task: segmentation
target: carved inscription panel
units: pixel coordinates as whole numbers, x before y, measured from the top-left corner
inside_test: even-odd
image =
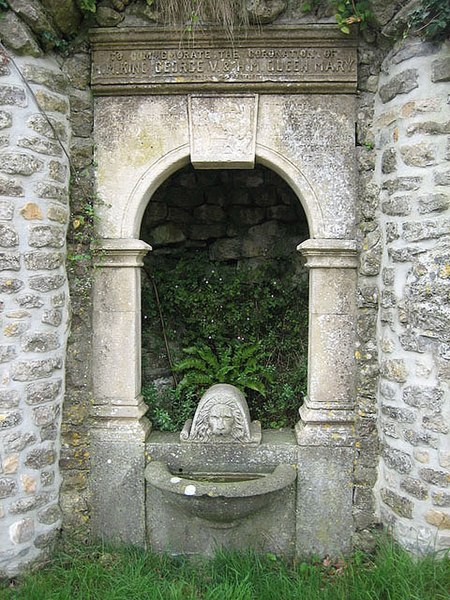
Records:
[[[253,35],[237,41],[232,47],[227,40],[201,38],[195,41],[195,46],[183,47],[174,40],[156,40],[151,36],[146,40],[143,32],[136,39],[131,35],[124,38],[122,32],[115,34],[123,37],[123,42],[114,42],[114,31],[108,41],[99,29],[93,36],[93,69],[92,80],[94,92],[106,93],[107,88],[119,93],[122,88],[130,87],[139,93],[158,93],[167,89],[178,92],[191,91],[198,89],[236,89],[241,86],[250,89],[271,91],[272,88],[288,87],[292,91],[324,91],[325,86],[351,92],[356,82],[356,52],[353,43],[340,39],[332,40],[329,35],[322,39],[317,37],[311,38],[289,30],[286,36],[258,38]]]

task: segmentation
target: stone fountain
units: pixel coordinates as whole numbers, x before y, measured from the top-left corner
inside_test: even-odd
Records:
[[[295,546],[295,529],[291,527],[295,519],[295,482],[297,475],[295,446],[288,443],[277,444],[262,442],[260,422],[251,422],[245,395],[233,385],[217,384],[208,389],[200,400],[193,419],[186,422],[179,439],[156,433],[154,443],[148,444],[149,462],[145,471],[147,486],[147,520],[149,543],[154,550],[178,554],[211,554],[219,547],[237,549],[251,547],[261,551],[270,551],[289,556],[293,555]]]

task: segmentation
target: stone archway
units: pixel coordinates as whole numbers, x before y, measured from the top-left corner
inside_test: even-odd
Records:
[[[240,96],[222,91],[219,85],[217,94],[191,94],[183,86],[177,94],[165,94],[166,87],[156,88],[145,95],[132,84],[112,93],[97,87],[96,114],[95,130],[98,168],[98,190],[103,203],[99,207],[99,234],[94,295],[94,392],[92,446],[93,529],[96,534],[145,545],[145,442],[150,429],[140,391],[140,271],[143,256],[152,248],[137,238],[142,216],[154,192],[167,177],[190,161],[198,168],[248,168],[258,162],[274,170],[287,181],[303,205],[312,238],[299,246],[310,270],[309,394],[296,429],[300,472],[298,489],[297,552],[338,553],[351,548],[352,436],[354,393],[354,374],[356,259],[353,225],[354,218],[353,105],[348,82],[341,84],[340,94],[335,94],[338,84],[323,80],[312,89],[321,93],[290,93],[292,86],[279,83],[270,93],[245,93],[245,82],[240,82]],[[323,521],[327,523],[327,534],[323,534]]]

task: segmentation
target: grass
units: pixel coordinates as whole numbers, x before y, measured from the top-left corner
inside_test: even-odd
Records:
[[[60,552],[47,567],[9,582],[0,583],[0,600],[297,600],[450,600],[450,558],[448,554],[438,560],[432,555],[417,561],[390,541],[383,541],[372,556],[357,552],[347,560],[298,562],[290,565],[270,554],[219,552],[211,561],[159,556],[141,550],[100,547],[71,547],[69,552]]]

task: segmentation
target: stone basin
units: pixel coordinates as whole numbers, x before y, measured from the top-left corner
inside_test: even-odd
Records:
[[[165,500],[183,512],[208,521],[211,526],[230,526],[234,523],[261,510],[275,499],[276,495],[295,481],[297,474],[295,466],[288,464],[280,464],[272,472],[254,473],[207,472],[183,473],[172,473],[164,462],[156,461],[147,465],[145,472],[145,476],[148,483],[158,489],[162,493]]]

